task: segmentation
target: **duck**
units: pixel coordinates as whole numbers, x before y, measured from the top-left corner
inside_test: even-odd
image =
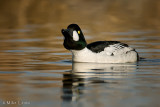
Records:
[[[84,36],[82,31],[80,27],[76,24],[72,24],[68,25],[67,29],[62,29],[61,32],[64,37],[64,40],[63,45],[67,50],[71,51],[72,55],[72,61],[75,62],[80,62],[97,63],[131,63],[136,62],[139,60],[139,56],[137,51],[135,49],[124,43],[122,43],[118,41],[105,41],[107,40],[102,41],[98,41],[88,44],[87,43]]]

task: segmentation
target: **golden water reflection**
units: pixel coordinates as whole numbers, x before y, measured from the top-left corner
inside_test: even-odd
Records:
[[[159,106],[159,93],[160,88],[159,83],[159,76],[160,62],[159,58],[160,54],[160,29],[159,14],[160,10],[159,6],[160,2],[157,0],[153,1],[149,0],[136,0],[132,1],[120,0],[71,0],[70,2],[63,0],[1,0],[0,3],[0,70],[0,106],[5,106],[16,107],[22,105],[12,104],[3,104],[3,102],[10,101],[16,102],[20,100],[30,102],[30,105],[24,104],[22,106],[41,107],[79,106],[95,107],[99,106],[106,107],[127,107],[144,106],[146,107]],[[79,24],[86,37],[87,43],[93,42],[97,40],[115,40],[124,42],[135,48],[139,52],[140,57],[147,58],[135,64],[104,64],[82,63],[72,63],[71,53],[63,47],[63,37],[61,33],[61,29],[66,28],[69,23],[75,23]]]

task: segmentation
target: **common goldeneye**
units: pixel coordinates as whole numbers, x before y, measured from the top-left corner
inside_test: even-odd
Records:
[[[103,63],[121,63],[134,62],[138,61],[139,57],[137,51],[136,53],[135,49],[130,47],[126,44],[122,43],[118,41],[98,41],[91,43],[87,45],[87,43],[82,32],[80,28],[77,24],[71,24],[66,28],[68,29],[62,29],[62,33],[64,36],[64,44],[63,42],[64,47],[72,52],[72,61],[77,62],[86,62]]]

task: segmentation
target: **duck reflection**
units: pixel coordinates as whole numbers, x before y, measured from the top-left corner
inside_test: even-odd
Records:
[[[63,85],[63,93],[62,98],[64,102],[68,102],[77,101],[83,93],[88,92],[86,91],[88,87],[87,86],[89,85],[99,83],[97,84],[104,83],[113,83],[112,79],[113,80],[116,78],[123,78],[126,76],[128,76],[129,72],[134,72],[136,69],[136,63],[118,64],[107,64],[89,63],[73,63],[72,66],[72,70],[70,71],[66,71],[70,73],[68,73],[63,75],[64,76]]]

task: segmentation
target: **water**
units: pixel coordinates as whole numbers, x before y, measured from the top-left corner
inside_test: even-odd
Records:
[[[159,98],[160,100],[160,32],[157,17],[159,16],[152,17],[148,17],[142,21],[144,23],[135,23],[135,19],[147,14],[138,14],[139,17],[128,17],[131,14],[122,12],[122,16],[114,16],[112,9],[107,11],[109,12],[107,16],[105,14],[108,5],[103,3],[106,1],[96,2],[87,1],[87,3],[84,3],[84,10],[96,5],[101,6],[84,12],[79,11],[78,15],[85,15],[81,17],[75,15],[81,7],[74,4],[80,4],[81,2],[75,2],[64,4],[46,0],[48,2],[40,1],[39,7],[35,8],[30,5],[31,4],[35,5],[36,2],[22,1],[21,5],[25,4],[26,8],[23,8],[17,11],[19,14],[15,13],[15,10],[18,4],[11,2],[7,4],[2,2],[1,4],[5,4],[2,10],[7,14],[6,10],[11,14],[12,17],[0,18],[5,21],[0,26],[0,107],[159,107],[160,105]],[[61,33],[61,29],[67,27],[72,21],[80,24],[81,27],[84,32],[87,42],[88,43],[99,40],[115,40],[124,42],[135,48],[143,59],[136,63],[116,64],[77,63],[72,63],[71,53],[63,47],[63,37]],[[125,22],[120,21],[123,15],[129,18]],[[49,9],[47,14],[46,12],[44,16],[41,16],[44,9]],[[135,10],[135,13],[139,13],[136,6],[129,9]],[[71,12],[67,13],[76,19],[71,20],[65,12]],[[98,16],[91,18],[92,15],[98,11]],[[114,5],[114,9],[118,10],[117,5]],[[14,10],[8,10],[7,5]],[[145,10],[145,8],[139,8],[139,10]],[[34,9],[28,13],[29,9]],[[58,17],[53,17],[57,11],[56,16]],[[13,18],[14,15],[19,18]],[[147,11],[148,14],[153,13]],[[130,21],[128,21],[133,18],[134,20]],[[40,17],[36,17],[37,14]],[[109,9],[113,6],[111,5]],[[148,26],[150,24],[153,26]]]
[[[160,71],[159,73],[160,65],[160,59],[158,59],[160,54],[159,47],[160,44],[159,33],[155,32],[140,31],[128,32],[107,33],[114,36],[114,40],[122,40],[136,48],[139,53],[141,57],[146,58],[136,63],[118,64],[107,64],[85,63],[72,63],[71,58],[71,54],[69,51],[65,50],[62,44],[63,42],[62,35],[56,35],[53,37],[52,35],[44,36],[40,36],[39,32],[36,33],[28,29],[20,30],[21,29],[12,30],[12,29],[5,32],[1,32],[0,36],[1,38],[0,45],[2,46],[0,49],[0,79],[1,85],[0,92],[1,106],[12,106],[15,104],[2,104],[8,101],[13,101],[18,103],[18,101],[24,102],[23,106],[37,107],[41,107],[48,106],[46,107],[57,106],[55,107],[64,106],[62,107],[70,106],[97,107],[95,106],[107,107],[118,107],[116,106],[125,107],[145,106],[149,107],[152,106],[157,107],[159,106],[160,80]],[[88,36],[90,37],[86,41],[94,41],[95,37]],[[39,28],[35,29],[39,31]],[[128,35],[133,35],[132,37]]]

